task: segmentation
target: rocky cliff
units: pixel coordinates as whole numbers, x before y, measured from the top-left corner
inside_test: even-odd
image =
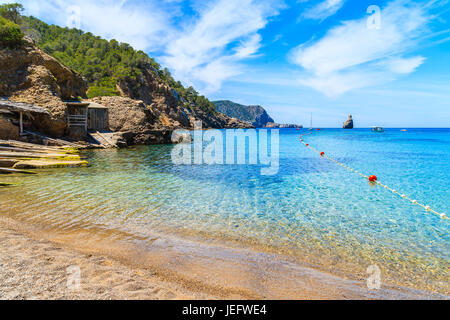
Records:
[[[118,91],[125,97],[140,101],[148,108],[153,128],[167,128],[171,129],[180,128],[193,128],[195,120],[201,120],[203,124],[203,128],[249,128],[253,127],[251,124],[226,115],[222,113],[206,111],[186,104],[179,96],[176,91],[170,87],[155,74],[151,69],[143,70],[143,75],[138,81],[129,79],[120,81],[117,86]]]
[[[302,128],[302,125],[292,124],[281,124],[277,123],[271,118],[263,107],[256,105],[243,105],[227,100],[221,100],[212,102],[216,105],[216,110],[227,115],[249,123],[258,128]]]
[[[0,96],[7,97],[12,101],[25,102],[38,105],[47,109],[50,113],[52,117],[43,117],[36,122],[40,124],[42,130],[53,136],[63,136],[66,128],[65,118],[66,106],[63,100],[70,100],[79,97],[85,97],[87,87],[85,82],[81,76],[64,66],[55,59],[38,48],[30,39],[26,39],[24,45],[16,49],[0,48]]]
[[[264,108],[260,106],[256,105],[248,105],[250,106],[243,105],[227,100],[221,100],[219,101],[214,101],[217,111],[227,115],[249,123],[258,128],[265,127],[267,123],[271,122],[273,123],[274,121],[268,114]]]

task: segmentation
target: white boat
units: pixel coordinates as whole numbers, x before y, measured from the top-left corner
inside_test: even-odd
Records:
[[[371,131],[374,132],[384,132],[384,129],[381,127],[375,126],[373,127],[372,127]]]
[[[310,126],[309,130],[313,130],[312,125],[312,114],[311,112]]]

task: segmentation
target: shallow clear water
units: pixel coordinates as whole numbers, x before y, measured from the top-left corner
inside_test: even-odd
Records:
[[[225,239],[271,251],[279,252],[335,273],[357,278],[372,264],[379,265],[387,281],[448,293],[449,241],[449,221],[427,212],[383,188],[369,185],[367,181],[327,160],[321,158],[299,142],[299,135],[307,130],[282,129],[280,133],[280,167],[278,175],[262,176],[258,165],[173,165],[171,159],[172,146],[144,146],[115,151],[93,151],[86,154],[91,167],[79,169],[42,170],[37,176],[2,176],[2,182],[23,182],[22,186],[0,189],[0,207],[1,213],[64,232],[77,229],[83,229],[124,240],[137,241],[144,238],[153,230],[218,239]],[[368,129],[341,130],[327,129],[305,137],[305,141],[334,158],[368,175],[375,174],[381,182],[449,216],[450,187],[450,129],[408,129],[407,133],[396,129],[387,129],[385,133],[373,133]]]

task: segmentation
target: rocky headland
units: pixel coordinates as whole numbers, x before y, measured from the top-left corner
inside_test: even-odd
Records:
[[[276,123],[273,119],[262,106],[256,105],[244,105],[240,104],[227,100],[214,101],[217,111],[225,114],[231,117],[233,117],[250,124],[257,128],[302,128],[302,125],[292,124],[282,124]]]

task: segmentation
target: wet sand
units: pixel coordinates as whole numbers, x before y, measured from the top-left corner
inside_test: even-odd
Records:
[[[0,221],[0,299],[419,299],[438,298],[443,299],[447,297],[426,292],[396,287],[383,287],[379,290],[369,290],[366,286],[366,278],[359,281],[344,279],[309,267],[296,264],[280,256],[253,251],[249,249],[228,247],[218,243],[199,242],[183,239],[158,237],[149,241],[147,248],[111,246],[101,241],[81,241],[85,238],[81,232],[62,236],[45,232],[3,216]],[[81,269],[80,288],[68,288],[67,283],[70,273],[67,268],[74,265]]]

